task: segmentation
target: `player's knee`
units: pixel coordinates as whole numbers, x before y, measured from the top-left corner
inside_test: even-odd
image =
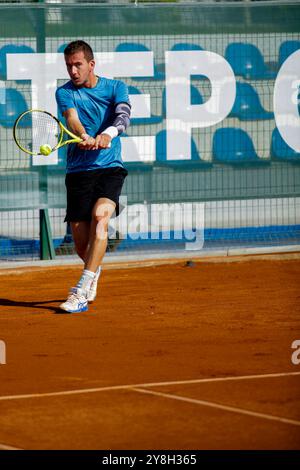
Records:
[[[97,224],[101,223],[101,225],[108,223],[109,219],[111,215],[109,208],[105,207],[105,205],[101,206],[100,206],[95,210],[93,212],[92,217],[95,223]]]
[[[108,218],[105,216],[95,216],[96,224],[96,239],[101,240],[101,239],[105,239],[107,237],[108,227]]]
[[[101,218],[105,217],[109,219],[111,217],[115,210],[116,204],[112,202],[108,203],[106,203],[96,204],[93,209],[92,213],[92,217],[95,218]]]

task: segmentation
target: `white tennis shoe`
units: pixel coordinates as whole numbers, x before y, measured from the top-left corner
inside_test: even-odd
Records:
[[[70,290],[69,295],[66,301],[60,305],[60,308],[65,311],[69,313],[75,313],[84,312],[88,310],[88,305],[87,292],[81,288],[73,287]]]

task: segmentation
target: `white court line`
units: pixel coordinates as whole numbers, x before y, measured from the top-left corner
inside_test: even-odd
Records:
[[[190,398],[166,393],[158,392],[150,390],[146,390],[139,388],[133,388],[131,389],[137,392],[162,397],[194,404],[213,408],[236,413],[265,419],[275,421],[281,422],[286,424],[290,424],[300,426],[300,421],[285,418],[252,411],[247,410],[230,406],[218,404],[213,402],[195,399]]]
[[[197,379],[193,380],[175,381],[161,382],[138,384],[134,384],[111,386],[87,389],[80,389],[68,391],[42,393],[4,396],[0,396],[0,401],[23,399],[37,398],[61,396],[67,396],[72,395],[94,393],[118,390],[129,390],[136,387],[143,387],[143,388],[159,386],[182,385],[204,383],[221,382],[239,380],[271,378],[294,376],[300,375],[300,372],[288,372],[284,373],[279,373],[255,375],[241,376],[236,376],[217,378]]]
[[[6,445],[2,444],[0,444],[0,450],[22,450],[22,449]]]

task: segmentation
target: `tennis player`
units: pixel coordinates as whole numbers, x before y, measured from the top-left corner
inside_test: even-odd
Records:
[[[128,172],[124,167],[121,156],[120,134],[126,130],[130,121],[130,105],[127,86],[121,81],[99,77],[94,73],[95,63],[92,49],[85,41],[77,40],[68,44],[64,51],[66,66],[71,80],[56,90],[56,99],[60,112],[65,117],[68,128],[84,140],[79,144],[72,144],[68,146],[66,178],[67,200],[67,209],[65,221],[70,223],[73,237],[77,253],[84,262],[84,269],[76,286],[71,288],[68,298],[59,308],[69,313],[88,311],[88,302],[94,301],[97,293],[97,284],[100,276],[102,260],[106,251],[108,234],[108,226],[111,216],[119,214],[119,198],[123,184]]]

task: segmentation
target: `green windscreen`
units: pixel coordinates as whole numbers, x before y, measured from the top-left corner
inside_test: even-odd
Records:
[[[272,246],[298,245],[300,230],[300,147],[296,147],[299,128],[300,72],[296,65],[294,79],[285,74],[287,95],[276,98],[287,103],[284,125],[292,127],[288,143],[275,114],[274,99],[281,69],[300,48],[300,2],[213,3],[105,4],[38,3],[0,5],[0,260],[38,258],[40,251],[40,209],[48,209],[53,240],[57,256],[73,254],[74,250],[70,229],[64,222],[66,203],[65,179],[66,165],[66,147],[45,161],[25,155],[14,143],[12,129],[17,116],[27,109],[41,107],[58,115],[54,97],[56,87],[63,85],[69,79],[63,63],[63,49],[71,41],[82,38],[91,45],[95,53],[98,74],[122,80],[128,85],[132,109],[131,125],[121,137],[124,163],[129,172],[122,191],[124,210],[111,224],[109,249],[120,254],[200,249],[207,250]],[[222,59],[234,78],[236,93],[235,99],[223,118],[216,122],[229,99],[231,82],[221,71]],[[199,117],[207,102],[208,120]],[[201,235],[201,243],[193,245],[197,229]],[[298,107],[298,117],[289,118],[291,110]],[[207,60],[210,69],[203,67]],[[190,71],[184,77],[186,66]],[[24,132],[32,133],[29,126]]]

